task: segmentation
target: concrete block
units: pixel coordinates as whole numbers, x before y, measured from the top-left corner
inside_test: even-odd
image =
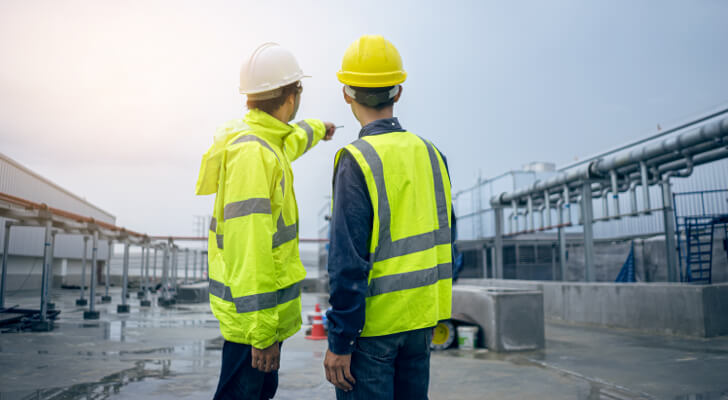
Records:
[[[710,337],[728,335],[728,284],[721,284],[717,285],[711,285],[705,288],[703,292],[703,305],[705,320],[705,337]]]
[[[178,292],[176,298],[179,303],[202,303],[208,301],[208,288],[209,284],[206,282],[192,284],[182,285],[178,286]]]
[[[100,316],[100,315],[99,311],[85,311],[83,315],[84,319],[87,320],[98,320]]]
[[[483,331],[485,343],[489,350],[499,352],[533,350],[541,349],[545,346],[543,303],[543,296],[540,291],[498,287],[487,287],[456,285],[453,289],[453,318],[479,325]]]
[[[543,291],[543,306],[545,319],[599,326],[631,329],[645,332],[704,337],[728,335],[728,316],[725,312],[728,308],[728,284],[700,285],[665,283],[605,283],[500,280],[488,279],[464,279],[458,283],[484,287],[501,286]]]

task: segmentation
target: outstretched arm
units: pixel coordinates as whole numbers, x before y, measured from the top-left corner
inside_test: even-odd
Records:
[[[293,132],[286,137],[284,144],[284,149],[288,158],[291,162],[303,155],[311,148],[317,144],[321,139],[326,140],[330,140],[333,136],[335,128],[332,122],[326,122],[316,119],[306,119],[289,125],[293,127]]]

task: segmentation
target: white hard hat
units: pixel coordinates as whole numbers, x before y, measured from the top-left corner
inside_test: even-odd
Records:
[[[248,60],[241,66],[239,93],[248,95],[250,99],[263,100],[278,97],[282,91],[278,89],[308,76],[304,75],[293,54],[276,43],[269,42],[263,44],[256,49]]]

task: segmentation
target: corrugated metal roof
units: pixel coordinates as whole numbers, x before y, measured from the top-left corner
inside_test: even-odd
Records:
[[[104,222],[115,224],[115,216],[38,174],[4,154],[0,153],[0,192],[38,202],[45,203],[50,206],[91,217]]]

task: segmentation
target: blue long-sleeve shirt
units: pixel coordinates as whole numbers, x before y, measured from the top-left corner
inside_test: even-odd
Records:
[[[355,342],[362,330],[365,322],[365,302],[368,283],[368,276],[371,268],[369,246],[373,223],[373,210],[365,179],[362,170],[350,153],[344,151],[340,156],[334,176],[333,210],[330,226],[331,239],[329,248],[328,269],[330,284],[330,302],[332,309],[327,313],[329,349],[336,354],[350,354],[353,350]],[[389,118],[375,121],[363,127],[358,137],[396,132],[404,132],[397,118]],[[453,242],[455,235],[455,218],[452,214]],[[447,170],[447,160],[442,155],[444,162]]]

